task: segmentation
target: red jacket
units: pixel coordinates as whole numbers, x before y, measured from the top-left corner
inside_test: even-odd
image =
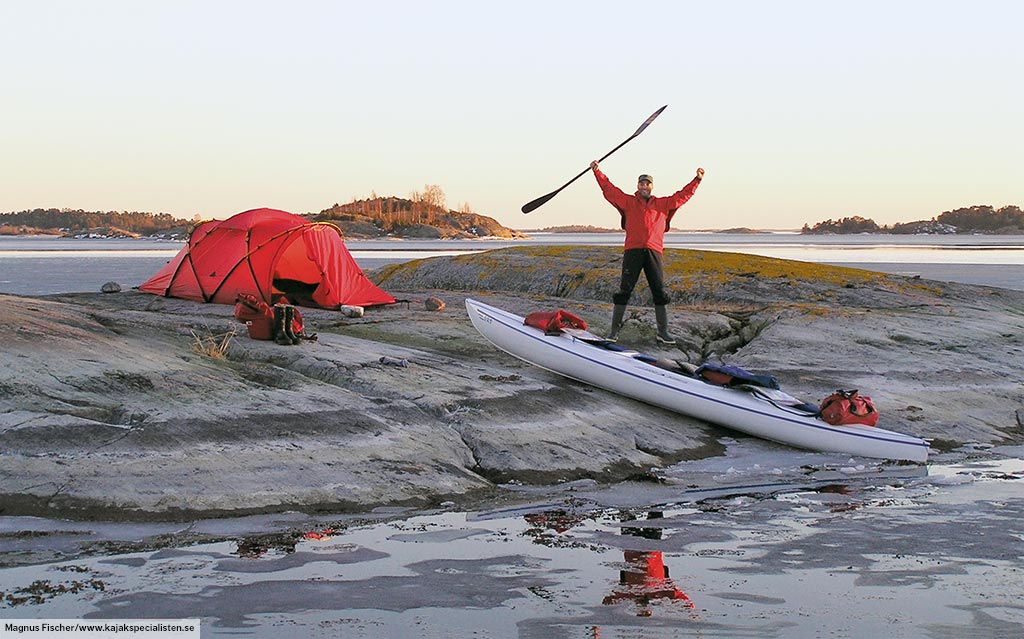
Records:
[[[668,197],[658,197],[652,196],[646,201],[637,193],[628,195],[610,182],[606,175],[598,169],[593,171],[605,199],[618,209],[623,218],[626,233],[624,249],[652,249],[659,253],[663,252],[664,236],[677,209],[689,200],[695,192],[700,180],[695,178],[682,189]]]

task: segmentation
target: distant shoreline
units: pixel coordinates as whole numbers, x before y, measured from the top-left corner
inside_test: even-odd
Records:
[[[1024,236],[934,236],[852,235],[820,236],[780,232],[744,235],[686,231],[667,234],[666,249],[685,248],[761,255],[769,257],[838,265],[927,279],[1024,290]],[[5,264],[0,276],[0,293],[38,295],[99,290],[105,282],[114,281],[126,288],[138,285],[150,278],[182,247],[184,242],[154,238],[117,240],[113,238],[72,241],[50,236],[0,236],[0,258]],[[599,245],[621,247],[623,234],[545,233],[519,239],[425,240],[382,238],[363,240],[347,237],[346,244],[361,268],[369,274],[387,265],[446,255],[465,254],[525,245]]]
[[[917,233],[909,234],[878,231],[871,232],[831,233],[804,233],[799,229],[761,229],[741,228],[719,229],[688,229],[672,228],[668,234],[732,235],[736,236],[751,235],[790,235],[808,238],[829,238],[873,237],[884,238],[938,237],[968,238],[989,237],[1000,238],[1022,236],[1017,233]],[[131,240],[177,242],[185,242],[185,238],[169,237],[154,235],[129,236],[125,235],[80,234],[72,235],[40,232],[38,233],[0,233],[0,238],[36,238],[60,240]],[[344,237],[350,241],[438,241],[465,240],[486,242],[495,240],[508,241],[529,240],[529,237],[514,237],[490,236],[447,238],[437,238],[385,236],[364,236],[352,234]],[[622,229],[605,229],[593,227],[586,230],[575,230],[570,227],[558,228],[528,229],[511,229],[515,232],[528,235],[624,235]]]

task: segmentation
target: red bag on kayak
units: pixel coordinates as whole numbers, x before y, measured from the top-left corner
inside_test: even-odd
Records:
[[[869,426],[876,426],[878,419],[878,413],[870,397],[860,396],[857,390],[847,391],[839,390],[823,400],[820,406],[820,414],[823,420],[832,425],[842,425],[861,424]]]
[[[531,313],[525,317],[524,324],[534,327],[549,333],[558,333],[564,328],[573,328],[583,330],[587,330],[587,326],[586,322],[577,316],[560,308],[558,311],[540,311]]]

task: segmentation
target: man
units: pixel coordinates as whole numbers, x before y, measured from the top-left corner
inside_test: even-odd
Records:
[[[638,177],[637,192],[631,196],[612,184],[600,170],[597,161],[593,161],[590,166],[606,200],[620,212],[621,226],[626,232],[620,285],[618,292],[613,295],[614,306],[611,329],[606,339],[615,342],[622,325],[626,308],[641,271],[645,274],[654,300],[658,342],[674,345],[675,339],[668,333],[667,306],[670,299],[665,289],[662,259],[664,235],[670,228],[672,218],[678,209],[691,198],[704,175],[702,167],[697,169],[695,178],[681,190],[668,197],[652,197],[653,177],[644,173]]]

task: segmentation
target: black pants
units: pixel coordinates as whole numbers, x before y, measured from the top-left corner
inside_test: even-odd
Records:
[[[664,273],[662,261],[662,254],[650,249],[626,249],[623,254],[622,271],[619,290],[613,296],[614,304],[627,305],[634,289],[642,270],[645,275],[652,294],[654,304],[658,306],[669,304],[670,298],[664,286]]]

